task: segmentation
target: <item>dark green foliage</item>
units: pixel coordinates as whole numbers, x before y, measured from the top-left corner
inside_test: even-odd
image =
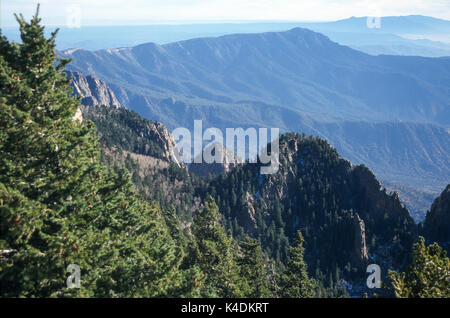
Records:
[[[268,263],[262,252],[260,244],[257,240],[248,237],[239,244],[241,256],[238,258],[237,262],[240,268],[240,277],[245,283],[243,289],[243,294],[245,297],[258,298],[266,298],[272,296],[269,275],[267,268]]]
[[[153,157],[155,158],[164,159],[164,153],[162,141],[159,135],[162,131],[163,126],[159,126],[155,123],[142,117],[135,112],[122,108],[117,108],[102,106],[95,106],[91,107],[83,107],[83,119],[93,121],[100,135],[100,143],[105,147],[109,149],[116,147],[135,153]]]
[[[206,202],[203,210],[195,212],[192,231],[197,243],[197,258],[196,263],[205,276],[205,282],[201,289],[201,296],[206,297],[238,297],[242,296],[239,288],[240,282],[239,273],[239,269],[236,263],[235,249],[232,238],[225,231],[223,227],[220,223],[221,216],[217,206],[213,199],[209,198]]]
[[[440,246],[436,243],[427,247],[424,238],[420,237],[419,242],[414,244],[413,261],[409,267],[407,273],[398,273],[394,271],[389,271],[389,277],[395,296],[399,298],[450,298],[450,260],[447,256],[446,252],[442,250]]]
[[[44,31],[37,14],[29,24],[18,16],[23,44],[10,43],[1,37],[0,75],[0,205],[1,235],[0,280],[2,296],[46,297],[50,296],[145,297],[195,295],[195,278],[199,275],[193,270],[180,270],[184,253],[171,236],[159,209],[140,198],[134,190],[129,175],[124,171],[117,173],[110,172],[101,164],[96,132],[92,123],[81,123],[72,119],[79,106],[79,100],[72,97],[69,81],[62,72],[68,61],[56,59],[54,50],[56,33],[49,39],[44,38]],[[81,289],[66,288],[66,269],[69,264],[78,264],[81,269]]]
[[[280,287],[280,296],[284,298],[310,298],[315,296],[317,284],[315,280],[310,278],[308,274],[307,266],[304,260],[304,249],[303,245],[304,241],[303,236],[299,230],[295,245],[289,249],[289,259],[287,263],[285,272],[281,276],[279,285]]]
[[[210,195],[221,199],[217,201],[225,219],[225,224],[230,225],[236,238],[243,240],[243,232],[259,240],[264,251],[282,267],[287,262],[289,246],[295,241],[297,232],[300,228],[305,238],[305,260],[309,266],[311,274],[320,274],[318,278],[324,289],[340,290],[340,280],[361,280],[365,275],[365,263],[368,257],[359,251],[364,245],[356,246],[355,243],[363,244],[357,234],[362,231],[360,222],[364,223],[365,246],[367,254],[376,255],[380,251],[387,251],[392,261],[388,266],[402,267],[407,264],[415,234],[415,226],[406,209],[402,206],[395,194],[389,195],[381,191],[381,186],[372,173],[365,166],[353,166],[347,161],[341,158],[335,149],[322,139],[294,134],[287,134],[280,137],[280,171],[273,175],[260,175],[260,164],[245,164],[237,167],[227,174],[220,176],[208,184],[203,195]],[[343,270],[349,264],[349,270]],[[254,211],[251,216],[249,211]]]

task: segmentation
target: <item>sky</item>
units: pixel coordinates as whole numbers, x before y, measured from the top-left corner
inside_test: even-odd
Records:
[[[200,23],[223,22],[272,21],[332,21],[353,16],[394,16],[416,14],[425,15],[450,20],[450,0],[0,0],[0,25],[4,27],[17,26],[12,13],[23,13],[26,18],[32,17],[37,3],[41,3],[41,16],[44,24],[50,26],[64,26],[71,23],[76,23],[86,25],[134,25],[172,23]]]

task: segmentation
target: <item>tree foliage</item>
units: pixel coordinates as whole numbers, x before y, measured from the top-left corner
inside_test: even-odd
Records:
[[[126,171],[115,173],[107,170],[101,163],[95,128],[91,122],[83,123],[73,119],[79,105],[79,99],[73,97],[70,81],[62,71],[70,61],[55,57],[55,32],[47,40],[37,12],[29,24],[21,15],[17,17],[20,27],[22,43],[9,43],[4,36],[0,38],[0,203],[1,238],[0,279],[2,296],[96,296],[101,297],[124,296],[181,296],[195,293],[195,273],[178,269],[185,255],[170,234],[159,209],[138,197]],[[68,264],[78,264],[81,269],[81,289],[67,289],[66,282]]]
[[[0,33],[0,273],[1,297],[50,297],[282,297],[297,298],[343,294],[340,280],[357,277],[367,256],[354,254],[358,228],[369,244],[369,253],[389,252],[395,266],[400,267],[408,257],[414,238],[414,224],[396,197],[380,190],[380,185],[368,168],[349,164],[324,140],[292,134],[281,136],[280,173],[269,176],[260,175],[260,165],[239,165],[229,173],[206,179],[190,177],[185,167],[169,164],[165,150],[166,129],[161,125],[151,122],[130,111],[95,106],[87,111],[83,122],[75,119],[81,101],[73,96],[70,79],[63,71],[70,61],[56,57],[55,48],[56,31],[47,39],[37,13],[30,23],[18,16],[22,43],[9,42]],[[396,297],[449,297],[449,259],[437,244],[426,247],[424,238],[414,245],[414,259],[407,273],[390,272],[389,276]],[[446,199],[434,204],[425,227],[444,241],[449,228],[438,217],[448,212]],[[66,284],[67,266],[75,263],[81,267],[81,288],[69,289]],[[164,167],[145,171],[132,155],[146,156],[165,163]],[[123,152],[123,160],[111,163],[115,158],[101,155],[101,147]],[[308,267],[317,279],[311,279]]]
[[[260,244],[257,240],[247,237],[244,241],[239,244],[241,256],[238,259],[238,264],[240,268],[240,277],[244,282],[243,293],[246,297],[259,298],[266,298],[272,296],[269,275],[267,268],[268,263],[263,254]]]
[[[425,239],[421,236],[419,241],[414,244],[413,253],[413,262],[409,267],[407,272],[400,273],[393,271],[389,271],[389,277],[395,296],[399,298],[450,298],[450,260],[447,255],[437,243],[427,246],[425,244]]]
[[[280,283],[281,297],[286,298],[310,298],[315,296],[315,291],[317,284],[315,280],[309,277],[307,265],[304,260],[304,249],[303,244],[304,240],[300,231],[298,231],[296,244],[289,249],[289,259],[285,271],[281,276]]]
[[[201,289],[201,295],[209,297],[238,297],[242,296],[239,287],[240,283],[239,274],[239,270],[237,266],[234,246],[232,238],[225,230],[220,223],[221,217],[218,207],[212,198],[209,198],[205,204],[204,209],[195,213],[193,223],[193,233],[196,239],[197,245],[197,263],[200,269],[205,276],[205,280],[204,285]]]

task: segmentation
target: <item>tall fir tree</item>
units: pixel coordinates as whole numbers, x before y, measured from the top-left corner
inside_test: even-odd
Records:
[[[239,297],[243,296],[239,288],[240,284],[239,269],[236,263],[236,258],[232,237],[226,233],[224,227],[220,224],[221,218],[218,207],[212,197],[208,197],[203,210],[194,212],[193,229],[193,233],[196,239],[197,245],[197,263],[200,269],[205,276],[204,284],[201,289],[201,296],[206,297]]]
[[[237,262],[240,269],[240,276],[244,283],[242,289],[243,294],[245,297],[258,298],[268,298],[273,296],[270,289],[271,289],[268,271],[266,267],[267,262],[264,257],[259,241],[249,237],[247,237],[244,241],[239,244],[240,248],[240,256]]]
[[[63,71],[70,61],[58,58],[55,52],[56,31],[47,40],[38,15],[39,6],[36,14],[29,24],[22,16],[16,16],[21,31],[21,43],[10,43],[0,33],[0,274],[1,296],[47,297],[52,296],[96,296],[100,297],[129,296],[188,296],[197,294],[195,283],[198,273],[179,269],[184,253],[172,238],[158,208],[140,199],[134,190],[128,174],[124,171],[118,174],[110,172],[101,164],[96,132],[93,124],[74,120],[74,116],[80,105],[79,99],[73,97],[70,80]],[[81,270],[81,288],[68,289],[66,283],[68,264],[78,264]]]
[[[316,281],[308,276],[308,272],[307,265],[304,260],[304,249],[303,245],[304,241],[303,237],[300,231],[298,231],[296,244],[289,249],[289,258],[285,272],[281,275],[280,282],[280,296],[283,298],[310,298],[315,296],[317,285]]]

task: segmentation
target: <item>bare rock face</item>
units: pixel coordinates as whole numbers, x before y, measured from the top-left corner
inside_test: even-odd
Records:
[[[122,106],[117,99],[113,91],[108,87],[106,83],[96,77],[92,75],[85,76],[78,72],[71,71],[66,73],[73,78],[72,85],[74,88],[74,93],[77,95],[82,97],[81,105],[88,106],[103,105],[118,108]]]
[[[198,176],[207,176],[210,174],[216,176],[228,172],[238,165],[241,160],[230,150],[226,148],[220,143],[214,143],[207,146],[204,150],[204,154],[211,154],[211,157],[218,158],[217,162],[208,163],[205,159],[199,160],[198,157],[193,161],[195,162],[189,165],[189,172],[194,174]],[[201,163],[195,163],[197,160],[202,161]]]
[[[354,250],[352,254],[353,260],[352,258],[353,263],[359,265],[363,265],[367,262],[369,258],[368,251],[366,244],[366,237],[365,224],[364,222],[357,213],[350,213],[349,216],[352,228],[353,228],[354,242]]]
[[[247,209],[248,213],[246,213],[242,214],[241,218],[241,222],[251,235],[254,235],[257,231],[257,224],[255,206],[255,198],[248,192],[246,192],[245,199],[245,205]]]
[[[100,120],[99,115],[94,112],[89,113],[89,108],[93,106],[99,106],[101,105],[113,108],[116,112],[123,108],[110,87],[103,81],[92,75],[85,76],[79,72],[71,71],[67,71],[68,76],[72,77],[72,85],[74,89],[74,93],[82,97],[81,103],[83,107],[77,111],[73,119],[75,121],[77,120],[82,121],[84,117],[91,120]],[[139,124],[132,128],[143,144],[145,140],[150,140],[158,145],[162,152],[158,157],[169,162],[175,162],[180,168],[184,165],[179,159],[179,157],[175,142],[171,133],[161,122],[149,122],[141,126]],[[148,155],[150,146],[146,143],[145,149],[141,149],[142,155]],[[111,123],[113,129],[114,123]]]
[[[159,122],[152,122],[148,128],[147,134],[153,138],[151,139],[159,145],[163,152],[162,156],[169,162],[174,162],[177,166],[182,167],[184,166],[183,162],[180,159],[180,155],[176,146],[173,136],[170,131],[166,127],[166,126]]]

